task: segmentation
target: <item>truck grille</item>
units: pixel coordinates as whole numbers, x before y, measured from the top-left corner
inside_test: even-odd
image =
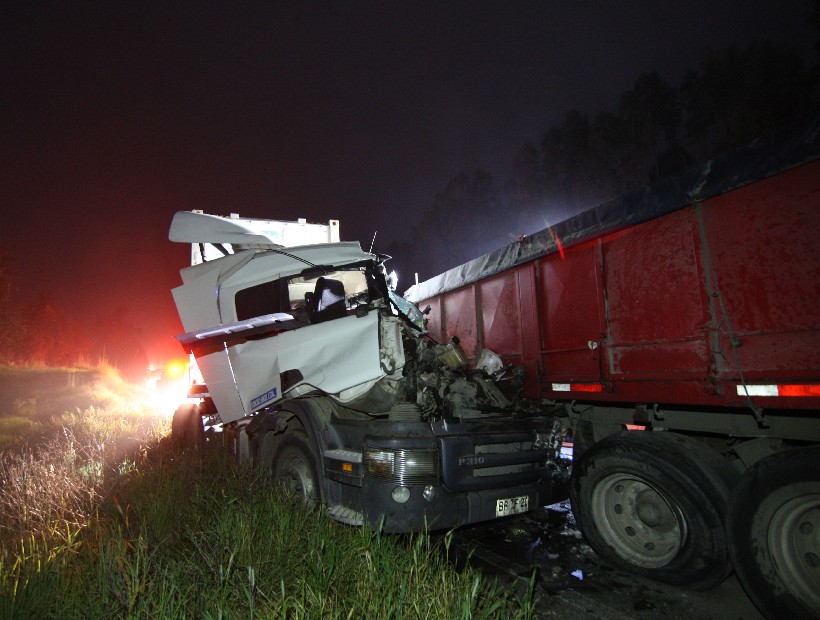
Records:
[[[474,450],[474,455],[481,459],[482,455],[505,454],[511,454],[532,450],[532,441],[521,442],[490,444],[483,444],[475,445]],[[473,477],[484,477],[526,472],[530,472],[538,468],[538,464],[531,462],[523,463],[482,467],[476,465],[473,469]]]
[[[449,436],[440,438],[440,443],[442,458],[442,480],[447,488],[457,492],[519,485],[533,483],[546,476],[545,463],[551,458],[552,450],[535,448],[533,435],[529,433],[508,434],[504,437]]]

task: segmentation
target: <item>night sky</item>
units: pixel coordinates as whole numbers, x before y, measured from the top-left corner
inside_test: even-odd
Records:
[[[642,72],[657,71],[674,86],[711,49],[748,45],[755,37],[800,46],[810,62],[818,62],[811,48],[818,34],[804,20],[811,0],[729,0],[574,2],[242,2],[218,3],[24,2],[4,7],[0,24],[0,206],[0,249],[17,257],[18,289],[28,302],[48,298],[66,314],[91,324],[123,305],[142,332],[145,351],[156,364],[182,351],[172,336],[181,331],[170,293],[190,249],[166,240],[173,212],[194,209],[276,219],[340,220],[343,240],[360,240],[366,250],[377,230],[376,250],[404,236],[453,175],[484,167],[501,184],[522,144],[536,141],[572,107],[591,114],[613,108]]]

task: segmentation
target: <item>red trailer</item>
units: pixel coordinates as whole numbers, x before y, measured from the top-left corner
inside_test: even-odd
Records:
[[[523,366],[527,374],[525,394],[562,408],[575,449],[571,491],[574,512],[587,540],[600,555],[625,569],[668,582],[707,588],[721,581],[734,567],[751,598],[766,615],[820,616],[820,248],[820,122],[819,118],[806,129],[755,143],[580,215],[412,287],[404,296],[430,309],[428,331],[440,343],[456,335],[469,358],[476,360],[485,348],[497,353],[505,364]]]

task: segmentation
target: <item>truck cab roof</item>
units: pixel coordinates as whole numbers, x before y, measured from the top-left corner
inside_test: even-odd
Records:
[[[240,217],[235,213],[225,216],[206,214],[200,211],[180,211],[174,215],[169,232],[169,241],[192,244],[191,265],[223,257],[243,249],[266,249],[290,247],[339,242],[339,220],[331,220],[326,224],[312,224],[301,218],[295,221],[288,221]]]

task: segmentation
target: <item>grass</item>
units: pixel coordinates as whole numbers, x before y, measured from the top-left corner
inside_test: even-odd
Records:
[[[74,427],[77,420],[88,420],[98,432],[98,424],[106,417],[125,426],[115,429],[120,437],[137,434],[145,434],[156,421],[159,413],[148,401],[145,388],[124,382],[111,367],[103,365],[93,369],[59,369],[43,367],[0,367],[0,450],[20,449],[26,445],[39,445],[61,433],[64,426]]]
[[[390,536],[370,529],[345,526],[329,519],[321,510],[307,512],[257,470],[226,463],[218,452],[176,453],[165,436],[167,424],[146,424],[146,408],[112,398],[109,403],[56,414],[57,421],[37,419],[45,428],[62,428],[39,447],[6,450],[0,461],[0,618],[148,618],[524,618],[533,616],[532,596],[519,598],[470,569],[457,571],[444,559],[449,538],[431,539],[428,535]],[[106,380],[102,382],[115,392],[120,388]],[[101,387],[89,381],[89,391],[99,391]]]

